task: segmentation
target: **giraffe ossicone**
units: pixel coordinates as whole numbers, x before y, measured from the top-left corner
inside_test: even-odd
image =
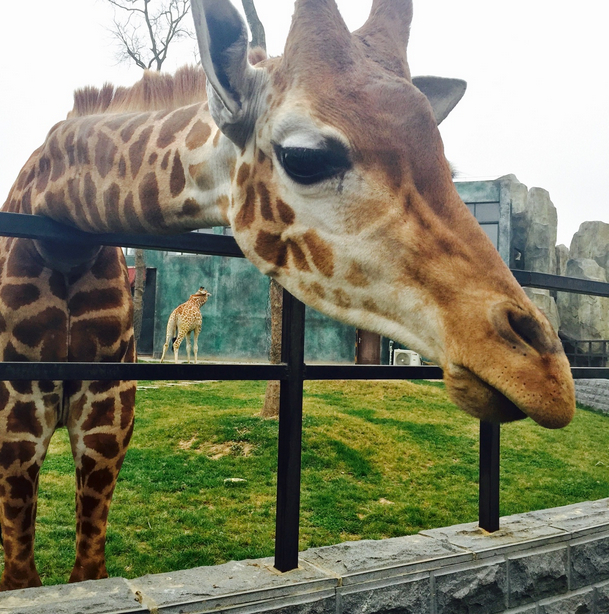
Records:
[[[191,346],[190,337],[190,333],[193,332],[193,343],[194,363],[197,364],[198,344],[198,339],[202,326],[202,317],[200,309],[207,301],[211,295],[202,285],[197,292],[191,295],[187,301],[174,309],[170,315],[167,325],[165,341],[160,362],[163,362],[170,343],[173,338],[174,361],[177,365],[180,345],[185,338],[186,340],[187,356],[187,362],[190,363],[190,352]]]
[[[565,426],[574,414],[574,385],[559,339],[544,316],[533,306],[455,190],[437,126],[464,94],[464,82],[427,77],[412,80],[406,56],[413,0],[374,0],[368,21],[350,34],[333,0],[297,0],[284,55],[251,66],[247,60],[247,27],[229,0],[191,0],[206,82],[202,71],[186,68],[172,77],[147,73],[133,88],[92,88],[76,93],[74,110],[50,131],[43,145],[27,161],[9,194],[3,210],[44,215],[91,232],[169,233],[228,224],[247,259],[306,303],[335,318],[403,342],[443,366],[448,393],[461,408],[477,418],[500,422],[529,417],[545,427]],[[76,465],[77,547],[71,581],[106,577],[104,550],[108,509],[133,426],[135,382],[18,382],[0,382],[0,507],[5,556],[2,590],[41,584],[34,561],[34,535],[38,474],[53,430],[67,425]],[[49,243],[4,237],[0,242],[0,348],[3,360],[58,361],[133,361],[135,357],[128,276],[121,251],[114,248],[60,249]]]

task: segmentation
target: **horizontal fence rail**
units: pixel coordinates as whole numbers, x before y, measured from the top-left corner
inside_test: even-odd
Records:
[[[307,380],[433,380],[442,378],[442,370],[435,366],[326,365],[304,364],[304,305],[284,290],[282,357],[281,364],[224,363],[191,365],[126,363],[50,363],[0,362],[0,380],[280,380],[280,417],[279,424],[275,566],[283,572],[298,567],[299,502],[300,492],[303,382]],[[233,237],[198,232],[163,236],[108,234],[91,234],[66,226],[44,217],[0,212],[0,235],[82,245],[93,244],[231,257],[245,257]],[[490,532],[499,529],[499,485],[500,425],[481,422],[480,432],[479,526]],[[551,290],[609,297],[609,284],[526,271],[512,270],[520,285]],[[573,378],[609,378],[609,367],[573,367]]]

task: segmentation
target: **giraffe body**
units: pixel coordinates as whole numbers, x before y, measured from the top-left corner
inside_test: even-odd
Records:
[[[134,87],[79,91],[68,119],[56,125],[24,165],[2,210],[44,215],[91,232],[169,233],[229,224],[246,258],[301,300],[329,316],[400,341],[442,365],[448,392],[459,407],[478,419],[502,422],[529,417],[549,429],[567,425],[574,413],[574,386],[560,341],[545,317],[532,305],[456,192],[437,127],[464,94],[464,82],[430,77],[412,79],[406,56],[413,0],[373,0],[369,21],[350,34],[333,0],[298,0],[283,56],[250,65],[247,58],[247,27],[229,0],[191,0],[203,70],[186,69],[173,76],[147,74]],[[133,426],[134,382],[4,382],[0,387],[0,509],[5,555],[1,589],[39,585],[33,554],[38,473],[54,428],[67,425],[76,461],[77,501],[77,557],[71,580],[105,577],[104,543],[110,499]],[[3,360],[135,360],[127,271],[120,250],[93,246],[83,249],[30,240],[0,238],[0,350]]]
[[[190,333],[193,332],[193,343],[194,363],[197,364],[198,343],[198,339],[202,326],[202,318],[200,309],[211,295],[201,286],[198,291],[194,294],[184,303],[178,306],[170,315],[168,321],[165,341],[160,362],[162,363],[170,343],[173,337],[174,362],[178,364],[178,355],[180,346],[183,340],[186,339],[187,357],[187,362],[190,363],[190,351],[191,347],[190,338]]]

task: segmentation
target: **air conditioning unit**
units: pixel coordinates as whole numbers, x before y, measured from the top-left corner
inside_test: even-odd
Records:
[[[393,365],[404,366],[421,366],[421,358],[419,354],[411,350],[399,349],[395,349],[393,352]]]

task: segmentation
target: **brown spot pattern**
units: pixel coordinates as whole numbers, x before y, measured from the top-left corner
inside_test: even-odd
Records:
[[[162,160],[161,165],[161,169],[166,171],[169,165],[169,161],[171,154],[171,150],[170,150],[165,153],[165,154]]]
[[[23,344],[33,348],[36,347],[46,338],[55,343],[60,342],[65,336],[67,328],[67,318],[65,313],[60,309],[56,307],[48,307],[40,313],[32,317],[23,320],[14,327],[13,334],[16,339]]]
[[[285,266],[287,258],[287,246],[281,239],[281,235],[264,231],[260,231],[257,236],[256,242],[254,248],[257,254],[266,261],[278,267]]]
[[[139,196],[142,209],[147,221],[155,228],[163,228],[165,225],[162,209],[160,205],[159,194],[159,188],[155,172],[151,172],[144,177],[139,187]]]
[[[177,197],[184,189],[186,184],[186,180],[183,166],[181,162],[179,151],[176,151],[173,162],[170,178],[170,191],[172,196]]]
[[[170,114],[161,127],[157,141],[158,148],[164,148],[171,144],[175,139],[175,135],[185,129],[190,123],[199,109],[199,105],[192,105],[192,106],[179,109]]]
[[[108,189],[104,191],[103,198],[103,204],[106,214],[106,218],[110,224],[120,223],[119,211],[120,195],[120,186],[116,183],[112,183]]]
[[[263,219],[267,221],[274,221],[274,217],[272,209],[270,195],[268,190],[265,184],[258,181],[257,190],[260,200],[260,208]]]
[[[120,260],[115,249],[106,247],[101,250],[90,272],[98,279],[115,279],[122,277],[123,271]]]
[[[99,381],[93,381],[90,385],[90,391],[94,394],[100,394],[108,391],[112,389],[120,383],[118,381],[110,380],[101,380]]]
[[[19,476],[10,476],[5,479],[10,487],[10,495],[12,499],[16,500],[18,499],[26,502],[33,497],[34,491],[33,483],[27,478]],[[29,540],[32,537],[27,536]]]
[[[65,172],[65,168],[64,156],[59,146],[56,135],[53,135],[49,143],[49,152],[52,163],[52,172],[50,178],[51,182],[57,181]]]
[[[118,175],[121,179],[126,177],[127,171],[127,167],[125,158],[121,154],[121,157],[119,161],[118,170]]]
[[[365,287],[369,285],[369,281],[364,272],[360,264],[356,262],[352,262],[348,271],[345,278],[350,284],[356,287]]]
[[[87,211],[90,215],[93,223],[97,228],[102,228],[103,224],[98,210],[97,199],[97,188],[90,173],[86,173],[84,181],[84,196],[87,207]]]
[[[348,309],[351,305],[351,298],[348,293],[341,289],[336,289],[338,290],[334,290],[334,298],[335,302],[339,307]]]
[[[51,164],[50,159],[46,156],[41,156],[38,163],[37,175],[36,184],[36,190],[39,192],[44,192],[48,184],[50,176],[51,168]]]
[[[5,284],[0,290],[0,296],[5,304],[9,309],[17,310],[38,300],[40,296],[40,290],[33,284]]]
[[[238,212],[235,218],[235,225],[237,230],[249,228],[255,220],[255,210],[254,212],[255,195],[254,188],[249,184],[246,191],[246,197],[245,202]]]
[[[5,361],[28,361],[28,357],[18,352],[10,340],[4,348],[3,359]]]
[[[72,329],[69,358],[70,360],[75,361],[92,362],[99,359],[97,354],[99,348],[109,348],[118,342],[122,333],[122,324],[120,317],[99,317],[93,320],[82,320],[77,322],[72,325]]]
[[[133,137],[137,129],[143,124],[150,118],[150,113],[143,113],[135,116],[125,127],[120,134],[122,139],[124,143],[128,143]]]
[[[145,154],[147,145],[153,130],[153,126],[147,126],[140,134],[137,140],[133,142],[129,149],[128,154],[131,166],[131,173],[133,178],[136,177],[141,167]]]
[[[20,401],[16,401],[7,419],[7,431],[17,433],[26,433],[38,438],[42,436],[42,426],[36,415],[36,407],[33,401],[26,402]]]
[[[107,467],[93,472],[88,477],[87,481],[87,486],[96,491],[101,493],[114,482],[114,474]]]
[[[239,168],[237,175],[237,185],[241,188],[250,176],[250,165],[244,162]]]
[[[179,215],[180,217],[185,216],[195,216],[200,212],[201,208],[199,204],[193,199],[187,199],[184,203],[181,211]]]
[[[192,127],[187,136],[185,142],[186,145],[189,150],[193,150],[198,148],[205,144],[211,135],[211,129],[209,125],[199,120],[197,120]]]
[[[4,442],[0,450],[0,466],[7,469],[16,461],[22,464],[29,462],[35,455],[36,451],[36,445],[32,442],[26,441],[12,442]]]
[[[91,409],[87,417],[82,426],[82,430],[86,432],[91,430],[95,427],[112,426],[114,421],[115,406],[115,402],[113,398],[107,398],[100,401],[93,402],[91,405]]]
[[[114,160],[118,150],[118,148],[110,138],[102,132],[100,131],[95,149],[95,165],[101,177],[105,178],[112,169],[114,164]]]
[[[121,290],[117,288],[109,288],[105,289],[95,289],[87,291],[78,292],[69,300],[68,307],[72,317],[78,317],[86,314],[91,311],[91,305],[95,306],[95,311],[102,311],[117,308],[121,306],[123,301],[123,296]]]
[[[298,270],[303,271],[311,271],[310,267],[307,261],[306,255],[297,243],[289,239],[288,243],[288,247],[292,257],[294,263]]]
[[[123,209],[125,217],[130,229],[138,232],[145,233],[146,229],[139,219],[139,216],[137,210],[136,212],[133,194],[130,191],[125,200]]]
[[[60,218],[69,218],[70,212],[65,202],[65,194],[63,190],[57,192],[47,191],[45,194],[45,203],[48,210],[55,219]]]
[[[12,387],[17,393],[22,394],[32,394],[33,389],[32,388],[32,381],[17,380],[15,381],[11,381],[10,383]]]
[[[111,434],[103,433],[94,433],[86,435],[83,440],[86,447],[95,451],[106,458],[110,459],[119,455],[120,448],[115,436]]]
[[[330,246],[321,239],[315,230],[308,230],[303,236],[304,241],[309,250],[315,266],[325,277],[332,277],[334,273],[334,259],[333,252]]]
[[[283,223],[289,225],[293,224],[295,217],[295,213],[293,209],[283,201],[279,198],[276,203],[276,207],[280,218]]]
[[[30,278],[39,278],[44,268],[42,264],[33,258],[30,251],[33,247],[29,241],[22,240],[15,243],[12,247],[10,255],[7,262],[7,277]]]

